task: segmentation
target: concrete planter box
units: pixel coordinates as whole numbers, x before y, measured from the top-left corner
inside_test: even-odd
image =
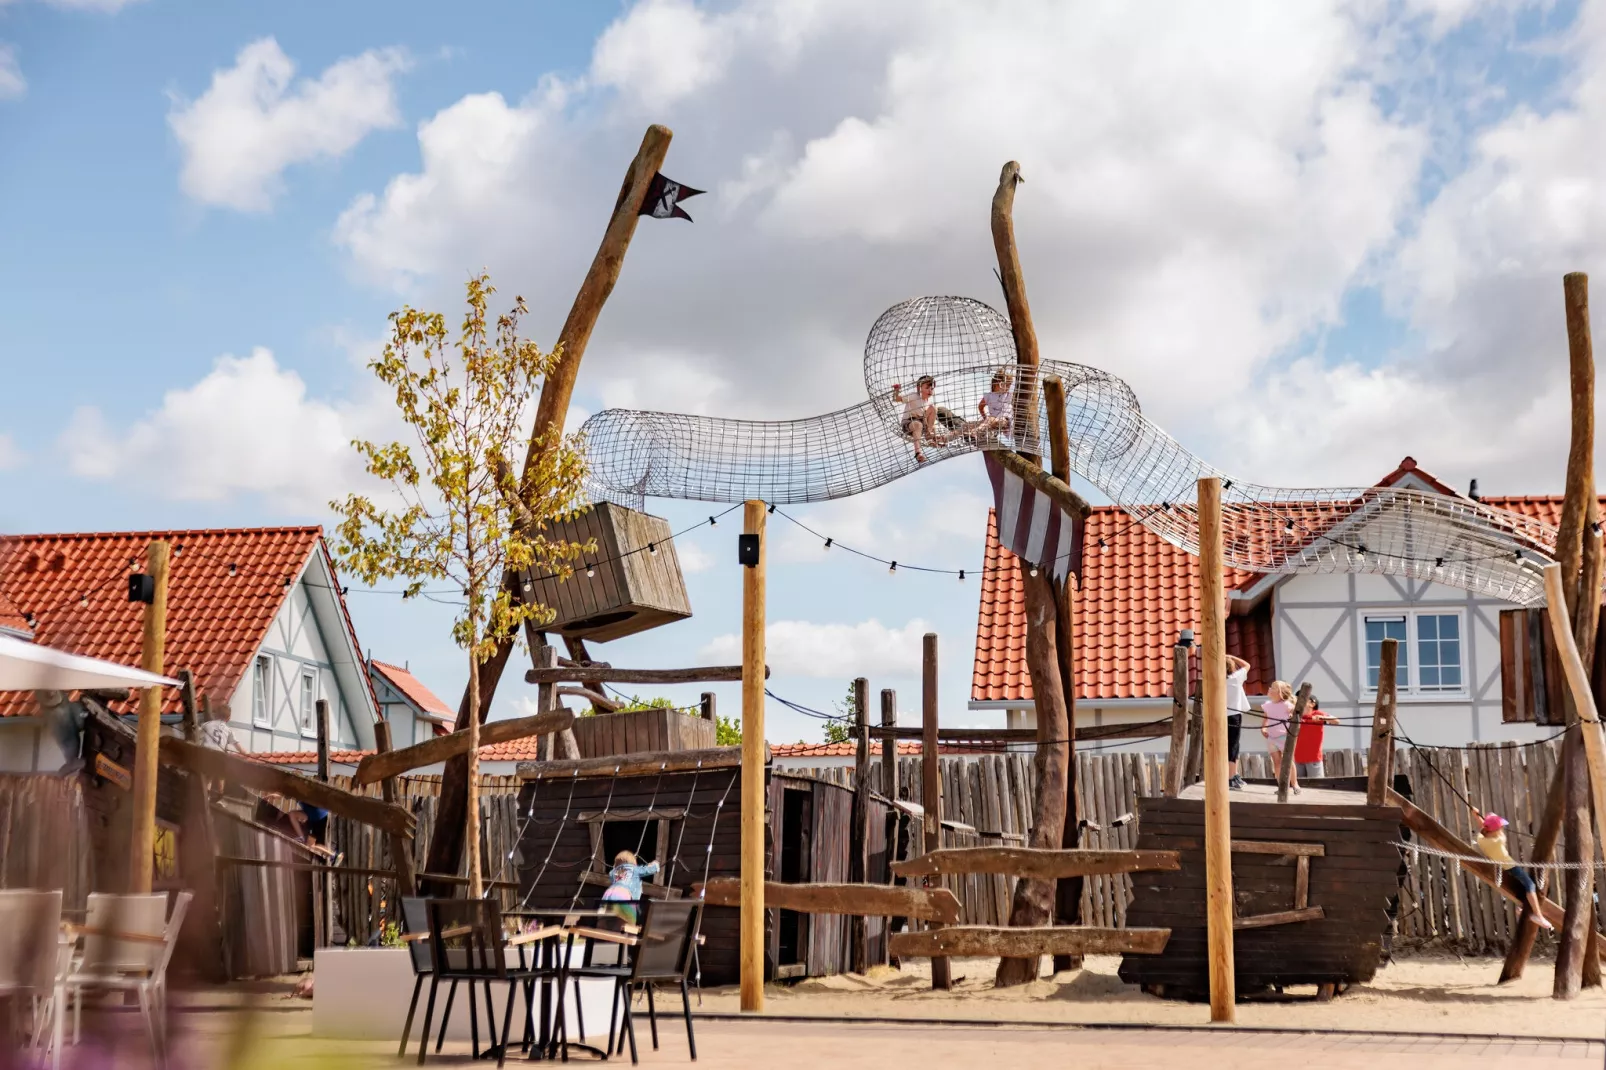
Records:
[[[399,1041],[415,979],[408,950],[389,948],[329,949],[316,951],[313,1011],[313,1035],[328,1038]],[[589,980],[580,983],[585,1024],[590,1034],[605,1038],[610,1016],[613,982]],[[448,1039],[467,1041],[470,1037],[468,986],[460,984],[447,1032]],[[409,1048],[415,1051],[428,997],[429,981],[425,979],[413,1025]],[[570,1039],[580,1040],[572,984],[565,1007]],[[491,984],[498,1029],[507,994],[506,984]],[[437,998],[434,1030],[438,1030],[448,988],[444,982]],[[523,1031],[523,1008],[515,1004],[512,1030],[517,1037]],[[486,1040],[482,994],[480,1032],[482,1045]],[[583,953],[583,946],[575,946],[576,963]]]

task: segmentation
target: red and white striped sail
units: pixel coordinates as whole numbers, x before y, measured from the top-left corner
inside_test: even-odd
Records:
[[[1047,571],[1057,583],[1073,572],[1080,577],[1083,534],[1083,526],[1050,498],[1004,467],[990,451],[984,454],[986,469],[993,488],[999,542],[1018,558]]]

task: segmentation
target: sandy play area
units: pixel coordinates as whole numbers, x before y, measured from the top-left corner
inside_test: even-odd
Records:
[[[1310,999],[1279,1003],[1245,1003],[1238,1006],[1238,1025],[1252,1027],[1597,1038],[1606,1035],[1606,994],[1597,988],[1566,1004],[1550,999],[1552,967],[1536,958],[1521,981],[1497,987],[1500,961],[1424,952],[1386,966],[1375,979],[1323,1004]],[[953,992],[931,992],[927,962],[910,963],[902,972],[879,966],[869,976],[845,975],[767,987],[766,1010],[769,1014],[828,1017],[1198,1025],[1208,1022],[1208,1006],[1155,998],[1118,980],[1118,956],[1092,956],[1084,969],[1016,988],[995,990],[991,982],[996,960],[952,959]],[[738,1011],[735,987],[705,990],[700,1011]],[[1288,995],[1315,994],[1292,988]]]

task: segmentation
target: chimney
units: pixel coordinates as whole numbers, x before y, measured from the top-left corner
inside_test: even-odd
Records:
[[[1468,493],[1468,497],[1475,501],[1479,500],[1478,480],[1475,478],[1470,481]]]

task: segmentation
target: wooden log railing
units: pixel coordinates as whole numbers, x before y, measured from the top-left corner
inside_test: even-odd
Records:
[[[891,952],[898,957],[976,957],[1033,958],[1046,955],[1132,954],[1157,954],[1163,951],[1172,931],[1166,928],[1102,928],[1067,926],[1019,928],[992,926],[949,926],[944,928],[892,934]]]
[[[984,874],[1049,879],[1162,870],[1180,869],[1179,852],[1163,850],[1042,849],[1003,847],[942,848],[911,859],[892,863],[893,874],[904,877],[958,874]]]
[[[526,683],[535,684],[582,683],[593,685],[599,683],[658,684],[663,685],[705,682],[740,682],[742,678],[742,666],[711,666],[674,669],[622,669],[593,664],[582,666],[561,666],[526,670]],[[765,667],[765,678],[769,677],[769,668]]]
[[[802,913],[859,916],[896,916],[951,925],[961,920],[960,903],[949,889],[838,883],[812,883],[796,884],[764,882],[764,904],[766,908],[788,909]],[[738,906],[740,902],[740,878],[713,878],[702,887],[705,903],[718,906]]]

